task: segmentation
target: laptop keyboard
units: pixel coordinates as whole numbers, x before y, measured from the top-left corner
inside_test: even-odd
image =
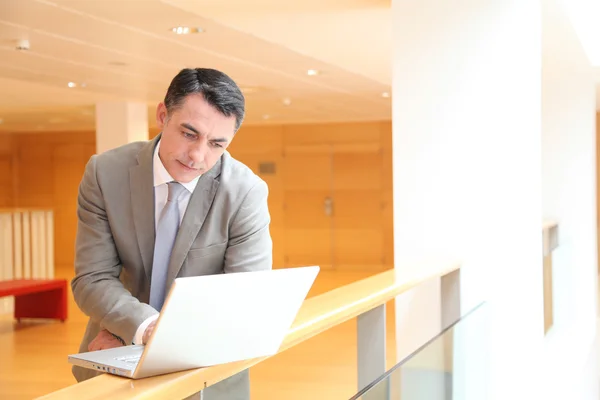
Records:
[[[116,360],[131,364],[137,364],[139,361],[141,357],[141,355],[129,355],[131,356],[116,357],[115,360]]]

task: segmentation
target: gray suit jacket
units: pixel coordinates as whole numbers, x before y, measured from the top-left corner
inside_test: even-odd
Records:
[[[92,157],[87,164],[79,189],[78,202],[78,228],[76,240],[75,275],[72,286],[75,301],[83,312],[90,317],[79,351],[85,352],[89,343],[101,329],[106,329],[122,338],[127,344],[131,343],[138,327],[145,319],[157,313],[149,304],[149,298],[155,234],[153,171],[153,153],[160,135],[151,141],[131,143]],[[213,168],[201,176],[191,197],[177,236],[168,268],[167,292],[175,277],[206,275],[268,269],[272,269],[272,242],[269,229],[270,219],[267,202],[268,190],[266,183],[226,151]],[[204,400],[226,399],[247,399],[249,390],[248,372],[246,371],[205,390]],[[98,374],[92,370],[74,367],[73,372],[78,382]]]

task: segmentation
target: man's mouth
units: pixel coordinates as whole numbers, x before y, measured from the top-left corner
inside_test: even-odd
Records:
[[[185,169],[189,171],[199,171],[199,169],[189,167],[178,160],[178,161],[184,169]]]

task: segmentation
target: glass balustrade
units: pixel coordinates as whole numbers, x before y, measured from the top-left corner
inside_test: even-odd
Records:
[[[489,339],[487,303],[482,303],[449,327],[393,367],[354,396],[350,400],[482,400],[488,399],[487,387],[489,365],[486,339]]]

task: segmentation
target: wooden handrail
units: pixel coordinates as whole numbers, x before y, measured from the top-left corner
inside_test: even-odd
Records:
[[[441,277],[459,269],[460,264],[442,264],[431,272],[403,280],[394,269],[361,280],[305,300],[279,351],[284,351],[324,331],[360,315],[393,299],[397,296],[414,288],[425,281]],[[263,357],[254,359],[180,372],[137,380],[105,374],[62,389],[39,398],[44,400],[69,399],[111,399],[184,398],[263,361],[270,357]]]

